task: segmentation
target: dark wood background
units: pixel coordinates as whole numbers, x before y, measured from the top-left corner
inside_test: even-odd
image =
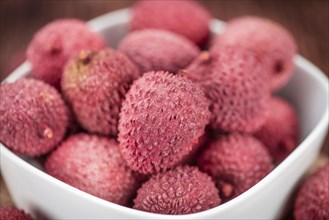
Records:
[[[299,53],[308,59],[312,62],[328,75],[329,71],[329,45],[329,3],[325,0],[321,1],[283,0],[208,0],[204,1],[200,1],[211,13],[214,17],[225,20],[244,15],[257,15],[267,17],[280,23],[289,29],[295,37],[299,48]],[[127,0],[91,0],[87,1],[81,0],[46,0],[42,1],[24,0],[2,0],[0,3],[0,23],[1,27],[0,32],[0,82],[9,74],[12,69],[24,59],[24,53],[25,49],[35,32],[47,23],[57,18],[72,17],[88,20],[105,13],[118,9],[130,6],[135,1]],[[0,206],[9,205],[13,203],[1,179],[1,197]],[[323,148],[322,153],[314,167],[318,164],[322,164],[328,161],[329,143],[328,136]]]

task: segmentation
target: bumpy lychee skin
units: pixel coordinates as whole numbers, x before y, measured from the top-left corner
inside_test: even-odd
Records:
[[[3,220],[33,220],[31,216],[27,214],[22,210],[18,209],[14,207],[0,207],[0,219]]]
[[[100,198],[122,205],[127,205],[133,195],[138,187],[138,183],[137,178],[131,170],[126,165],[120,154],[118,143],[114,140],[94,135],[81,134],[72,136],[64,142],[53,152],[49,156],[45,164],[45,169],[47,173],[70,185]]]
[[[328,210],[329,204],[329,164],[328,164],[321,168],[312,175],[306,179],[301,188],[298,194],[295,202],[294,211],[294,220],[314,220],[321,219],[325,220],[329,219],[329,208]]]
[[[208,52],[202,52],[198,58],[190,64],[185,72],[188,78],[201,85],[207,97],[211,102],[210,109],[212,112],[212,118],[210,123],[210,127],[215,130],[230,132],[252,132],[258,129],[264,123],[268,109],[268,100],[270,96],[270,91],[267,82],[268,77],[265,73],[265,68],[261,59],[253,52],[242,48],[227,46],[218,51]]]
[[[90,30],[85,22],[75,19],[61,19],[52,22],[46,25],[35,34],[27,49],[27,58],[32,65],[32,76],[36,78],[44,81],[58,88],[59,87],[64,65],[69,59],[79,53],[79,51],[83,49],[98,50],[105,47],[106,44],[104,39],[101,35]]]
[[[286,84],[293,74],[293,58],[296,54],[297,48],[294,38],[289,31],[279,24],[267,19],[258,17],[248,16],[234,19],[228,23],[226,31],[217,37],[214,49],[219,45],[235,45],[247,48],[255,51],[260,54],[260,56],[268,58],[267,60],[269,68],[270,82],[272,91],[278,90]]]
[[[278,97],[271,97],[269,104],[269,113],[266,120],[265,124],[254,134],[267,148],[269,152],[273,158],[275,163],[282,161],[289,153],[295,149],[298,143],[299,135],[299,125],[297,115],[293,107],[286,101]]]
[[[192,146],[192,150],[186,155],[184,157],[180,163],[178,164],[183,165],[195,165],[197,160],[198,156],[203,149],[211,140],[211,134],[206,130],[204,134],[200,137],[199,138],[197,142]]]
[[[241,194],[253,186],[269,173],[273,169],[272,159],[264,145],[253,137],[248,135],[236,134],[230,134],[232,135],[222,136],[210,144],[208,148],[201,154],[198,160],[198,164],[201,170],[204,171],[214,178],[223,200],[227,201]]]
[[[196,58],[200,52],[199,48],[187,39],[176,34],[164,30],[150,29],[146,29],[144,30],[131,32],[120,42],[119,49],[128,55],[131,60],[138,65],[142,73],[153,70],[156,71],[161,70],[175,73],[184,68]]]
[[[81,126],[89,132],[113,136],[117,135],[117,126],[121,104],[130,85],[139,75],[138,68],[130,60],[126,55],[121,52],[110,49],[105,49],[97,52],[87,51],[81,51],[78,56],[68,62],[64,71],[61,84],[62,91],[66,99],[72,108],[77,120]]]
[[[34,79],[21,79],[13,83],[1,85],[0,90],[0,98],[1,102],[0,109],[0,122],[1,126],[0,133],[0,141],[10,149],[17,153],[29,156],[38,156],[47,153],[63,139],[69,122],[68,109],[58,91],[51,86],[41,81]]]
[[[152,176],[151,179],[144,183],[137,193],[137,196],[134,201],[134,208],[144,211],[163,214],[187,214],[204,211],[217,206],[221,203],[221,201],[214,183],[207,174],[201,172],[195,167],[182,166],[169,171]]]
[[[119,139],[121,152],[128,165],[134,170],[145,174],[158,172],[172,167],[183,159],[191,150],[194,144],[198,143],[198,138],[203,135],[204,129],[208,122],[210,117],[210,113],[208,109],[209,103],[200,87],[194,84],[184,76],[170,74],[167,72],[159,71],[145,73],[143,76],[134,82],[126,96],[126,100],[123,102],[119,122]]]
[[[207,40],[209,35],[209,29],[208,25],[211,18],[210,14],[201,5],[194,1],[184,1],[178,0],[164,1],[166,0],[152,1],[144,0],[136,3],[132,8],[132,18],[130,24],[130,30],[139,30],[149,28],[164,29],[183,36],[200,46],[204,44]]]

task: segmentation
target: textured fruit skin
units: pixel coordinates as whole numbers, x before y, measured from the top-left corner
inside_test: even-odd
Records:
[[[166,72],[161,71],[155,72],[152,71],[144,74],[143,76],[134,82],[127,94],[120,113],[119,128],[119,134],[118,138],[122,154],[128,165],[134,170],[144,174],[153,173],[168,169],[181,161],[191,150],[194,144],[198,143],[198,138],[203,135],[205,126],[209,123],[210,113],[208,109],[209,103],[200,87],[194,84],[184,76],[176,75]]]
[[[145,1],[140,1],[133,5],[132,10],[132,18],[130,24],[130,29],[134,31],[149,28],[164,29],[183,36],[200,46],[202,46],[207,40],[209,36],[209,29],[208,24],[210,21],[211,17],[207,10],[202,7],[201,5],[194,1],[186,1],[176,0],[164,1],[166,0],[153,1],[143,0]]]
[[[274,160],[274,163],[278,163],[287,157],[296,147],[298,143],[299,135],[299,125],[298,121],[297,114],[292,106],[286,101],[278,97],[272,97],[269,102],[269,112],[265,124],[253,135],[258,139],[266,146],[269,152]]]
[[[65,68],[62,79],[61,86],[64,96],[72,108],[78,122],[83,128],[92,133],[115,136],[117,135],[117,127],[120,109],[126,93],[130,86],[133,80],[139,77],[139,72],[137,67],[129,59],[126,55],[119,51],[116,51],[108,48],[97,52],[87,51],[81,51],[78,56],[68,62]]]
[[[168,31],[156,29],[143,29],[145,30],[131,32],[120,42],[119,49],[125,53],[134,63],[138,65],[142,74],[148,71],[156,71],[161,70],[176,73],[181,69],[185,68],[188,65],[197,57],[200,52],[199,48],[194,43],[183,37],[174,33]]]
[[[33,157],[42,155],[48,152],[60,142],[64,137],[69,121],[69,111],[61,96],[55,88],[39,80],[22,78],[13,83],[1,85],[0,90],[0,98],[1,102],[0,109],[0,122],[1,126],[0,133],[0,141],[10,149],[17,153]]]
[[[99,34],[91,31],[85,22],[75,19],[59,19],[48,24],[39,30],[34,36],[28,47],[27,52],[26,52],[28,61],[32,64],[32,76],[56,87],[59,89],[60,81],[65,63],[72,57],[79,53],[79,51],[83,49],[98,50],[105,47],[106,45],[104,38]]]
[[[126,165],[120,154],[118,144],[114,139],[110,139],[94,135],[82,134],[78,134],[70,137],[64,142],[53,152],[49,156],[45,164],[45,169],[48,174],[70,185],[100,198],[122,205],[127,205],[133,195],[138,187],[138,183],[137,178],[131,170]]]
[[[329,208],[328,210],[329,204],[329,164],[327,164],[318,170],[312,175],[306,179],[301,188],[298,194],[295,202],[294,211],[294,220],[325,220],[329,219]]]
[[[31,216],[27,214],[22,210],[20,210],[14,207],[0,207],[0,219],[3,220],[33,220]]]
[[[195,165],[197,160],[198,156],[203,149],[211,140],[211,133],[210,135],[209,131],[205,130],[205,133],[200,137],[198,139],[197,143],[194,144],[191,151],[186,155],[184,157],[179,164],[180,165]]]
[[[268,77],[264,70],[265,68],[261,59],[253,52],[239,47],[224,46],[218,51],[200,53],[199,57],[188,66],[185,73],[188,78],[202,86],[207,97],[211,102],[210,109],[212,113],[212,118],[210,123],[210,127],[215,130],[229,132],[246,132],[248,133],[256,131],[265,121],[268,109],[268,102],[270,95],[270,91],[267,82]]]
[[[181,166],[172,170],[152,176],[150,180],[143,184],[141,188],[137,192],[137,196],[134,201],[134,208],[144,211],[165,214],[186,214],[200,212],[215,207],[221,203],[221,200],[218,195],[218,191],[216,188],[214,183],[208,175],[199,171],[197,167]]]
[[[266,57],[268,62],[271,88],[272,92],[278,90],[284,86],[290,79],[293,73],[293,58],[297,52],[297,47],[294,39],[290,32],[282,26],[270,20],[263,18],[251,16],[247,16],[234,19],[228,22],[227,28],[224,34],[218,36],[214,47],[215,48],[219,45],[234,45],[247,48],[259,53],[261,57]]]
[[[269,173],[273,169],[272,159],[264,145],[255,138],[249,135],[237,134],[231,134],[229,135],[224,135],[212,142],[209,146],[200,156],[198,160],[199,168],[212,176],[217,185],[217,186],[224,201],[227,201],[241,194],[253,186]]]

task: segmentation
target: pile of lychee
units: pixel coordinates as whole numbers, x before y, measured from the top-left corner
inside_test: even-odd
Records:
[[[120,42],[117,49],[107,47],[103,36],[92,31],[84,22],[74,19],[64,19],[51,22],[36,33],[27,49],[27,58],[32,67],[30,75],[13,83],[0,85],[1,104],[0,109],[0,141],[15,153],[32,157],[46,156],[44,167],[48,174],[76,188],[108,201],[148,212],[167,214],[185,214],[199,212],[215,207],[236,197],[250,188],[262,179],[298,145],[299,135],[298,118],[293,106],[283,99],[271,95],[285,86],[294,72],[293,60],[297,49],[292,35],[280,25],[264,18],[254,17],[241,17],[229,21],[224,33],[212,38],[209,28],[211,16],[200,4],[190,1],[139,1],[133,6],[129,32]],[[300,201],[296,209],[302,206]]]

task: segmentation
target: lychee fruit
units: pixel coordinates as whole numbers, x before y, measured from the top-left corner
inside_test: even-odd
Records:
[[[3,220],[33,220],[31,216],[28,214],[27,214],[22,210],[18,209],[14,207],[0,207],[0,219]]]
[[[215,130],[227,132],[244,132],[248,133],[253,132],[263,125],[265,121],[268,109],[268,102],[270,95],[269,85],[266,82],[268,77],[265,73],[262,60],[253,52],[239,47],[223,46],[220,51],[202,52],[199,57],[188,66],[185,72],[186,76],[197,84],[201,85],[207,97],[211,102],[210,109],[212,112],[212,118],[210,123],[210,127]]]
[[[61,20],[56,20],[48,24],[38,31],[34,36],[28,47],[27,52],[26,52],[28,61],[32,64],[32,76],[56,87],[59,88],[61,76],[62,76],[63,68],[67,61],[72,57],[77,55],[82,49],[97,50],[105,47],[106,45],[104,38],[99,34],[93,31],[87,26],[85,22],[75,19],[59,19]]]
[[[210,113],[208,109],[209,103],[200,87],[194,84],[184,76],[178,75],[174,75],[170,73],[161,71],[155,72],[152,71],[144,74],[143,76],[134,82],[127,94],[120,113],[119,128],[119,139],[121,152],[128,165],[134,170],[145,174],[158,172],[172,167],[183,159],[191,150],[194,144],[198,143],[199,137],[203,135],[205,127],[209,123]]]
[[[294,220],[325,220],[329,219],[329,208],[328,210],[329,204],[329,164],[326,164],[325,166],[319,169],[312,175],[306,179],[298,193],[295,203],[294,210]]]
[[[218,35],[213,48],[214,50],[221,49],[216,46],[229,45],[235,45],[241,47],[247,48],[256,52],[262,57],[266,58],[270,79],[271,90],[274,91],[278,90],[284,86],[290,79],[293,73],[293,59],[296,54],[297,50],[296,42],[290,32],[286,28],[275,22],[264,18],[252,16],[246,16],[244,17],[237,18],[228,22],[227,28],[223,34]]]
[[[126,165],[120,154],[118,144],[114,139],[110,139],[94,135],[83,134],[79,134],[70,137],[65,141],[54,151],[49,156],[45,164],[45,169],[48,174],[74,187],[108,201],[123,205],[127,205],[131,198],[134,194],[138,187],[138,183],[137,178],[131,170]]]
[[[119,50],[123,51],[133,62],[139,66],[141,73],[154,70],[155,71],[161,70],[176,73],[181,69],[185,68],[189,64],[197,57],[200,52],[199,48],[187,39],[179,35],[164,30],[150,29],[143,29],[145,30],[135,31],[130,33],[119,43]]]
[[[264,125],[257,131],[255,132],[254,136],[262,142],[267,148],[269,152],[273,158],[275,163],[282,161],[286,157],[295,149],[298,143],[299,135],[299,128],[297,114],[292,106],[286,101],[278,97],[272,97],[269,102],[269,113],[266,120]]]
[[[208,175],[199,171],[197,167],[181,166],[169,171],[152,176],[150,180],[143,184],[141,188],[137,192],[137,196],[134,201],[134,208],[144,211],[163,214],[172,214],[176,215],[181,214],[187,214],[204,211],[217,206],[221,203],[221,201],[214,183]]]
[[[200,46],[202,46],[207,40],[209,36],[209,24],[211,17],[208,11],[195,1],[185,1],[177,0],[165,1],[167,0],[149,1],[145,0],[143,1],[138,1],[132,8],[132,16],[130,24],[130,29],[134,31],[149,28],[164,29],[183,36]]]
[[[61,96],[55,88],[41,81],[34,79],[29,79],[23,78],[13,83],[0,85],[0,98],[1,102],[0,109],[0,122],[1,126],[0,133],[0,141],[10,149],[17,153],[33,157],[42,155],[48,152],[58,144],[64,137],[69,121],[69,111]]]
[[[139,78],[139,72],[137,67],[130,60],[126,55],[119,51],[116,51],[108,48],[97,52],[89,51],[81,51],[78,56],[69,61],[64,70],[61,86],[64,96],[72,108],[78,122],[83,128],[92,133],[115,136],[117,135],[117,127],[120,109],[126,93],[134,79]]]
[[[224,201],[227,201],[241,194],[253,186],[269,173],[273,169],[272,159],[264,145],[253,137],[248,135],[238,134],[222,135],[216,140],[212,142],[200,156],[198,160],[198,164],[201,170],[212,176],[218,187],[220,194]]]

